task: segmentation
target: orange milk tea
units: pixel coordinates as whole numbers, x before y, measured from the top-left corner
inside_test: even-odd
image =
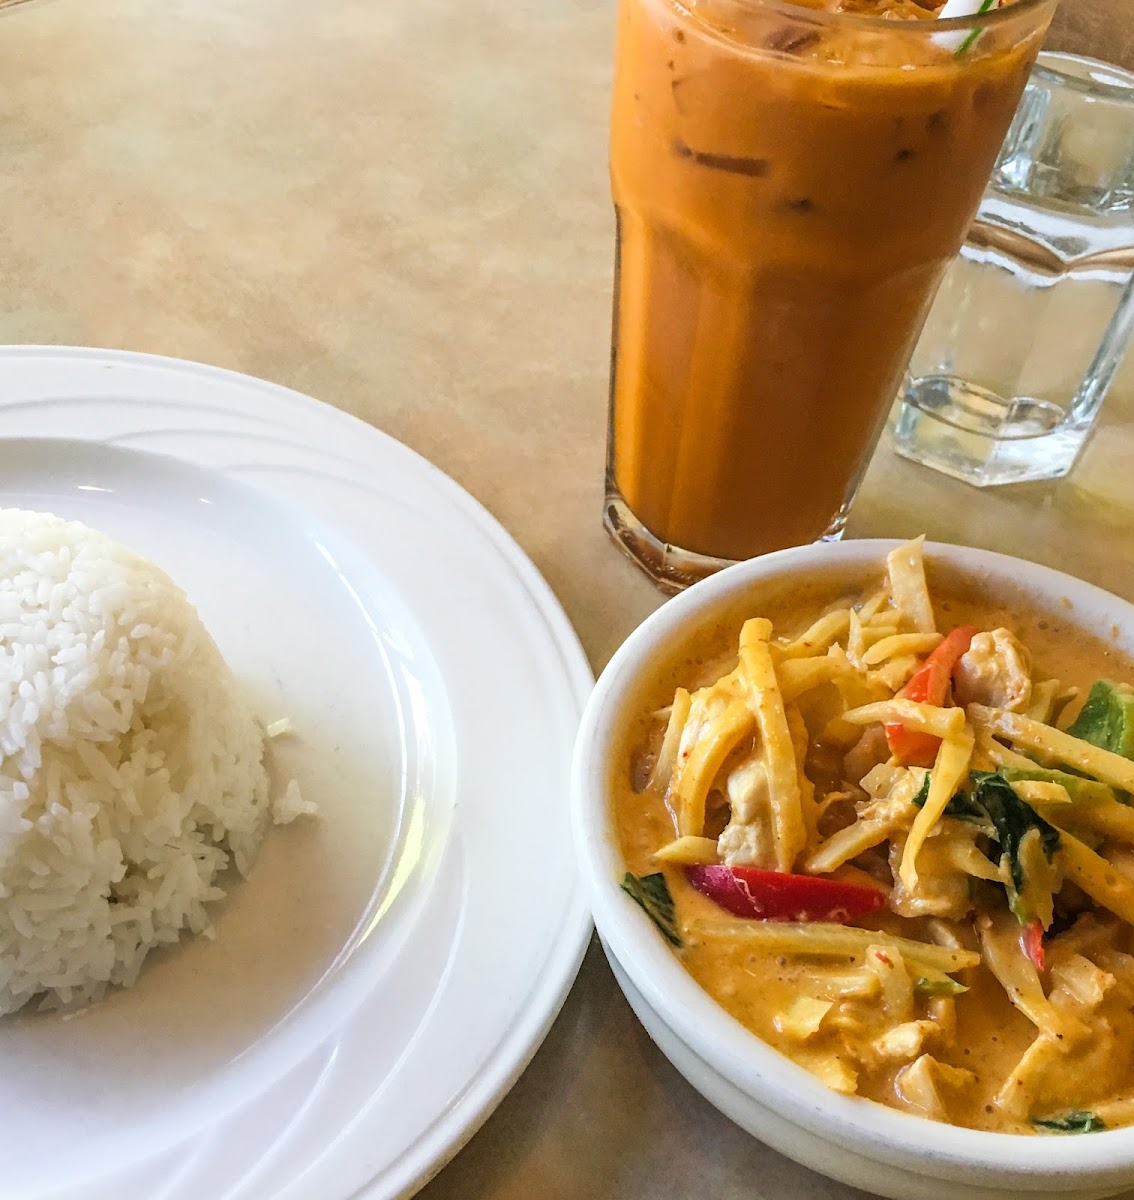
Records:
[[[610,483],[654,538],[699,555],[738,560],[837,531],[902,376],[938,281],[963,242],[1056,0],[1018,0],[977,33],[940,33],[932,9],[907,0],[832,0],[813,8],[762,0],[621,0],[611,136],[611,174],[618,229],[609,469]]]

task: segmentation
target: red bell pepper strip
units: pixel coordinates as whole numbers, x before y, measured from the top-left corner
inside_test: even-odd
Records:
[[[1034,918],[1023,925],[1021,932],[1021,945],[1026,955],[1040,973],[1044,972],[1046,957],[1043,936],[1044,932],[1042,924],[1039,918]]]
[[[943,706],[948,698],[950,682],[958,661],[969,648],[974,637],[980,630],[974,626],[963,626],[955,629],[944,638],[930,654],[898,693],[899,697],[936,706]],[[899,723],[887,723],[885,729],[888,745],[892,755],[905,765],[932,766],[940,745],[940,739],[932,735],[907,729]]]
[[[687,867],[687,877],[694,888],[737,917],[773,920],[846,922],[881,908],[887,902],[884,890],[861,884],[843,882],[822,877],[799,875],[747,867],[730,867],[722,865],[697,865]]]

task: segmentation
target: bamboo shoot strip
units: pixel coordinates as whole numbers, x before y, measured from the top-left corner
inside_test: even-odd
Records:
[[[1007,739],[1016,747],[1022,747],[1071,767],[1103,782],[1126,791],[1134,791],[1134,762],[1052,727],[1018,714],[974,704],[968,707],[969,717],[975,726]]]
[[[742,629],[740,644],[740,664],[746,678],[748,703],[760,728],[760,748],[767,773],[773,812],[773,830],[777,870],[789,873],[807,841],[798,776],[796,754],[767,639],[771,631],[754,621],[748,621]]]
[[[766,949],[824,956],[861,955],[871,946],[893,947],[909,962],[950,973],[978,965],[980,955],[971,951],[924,943],[879,931],[823,922],[754,921],[738,919],[713,921],[699,920],[691,922],[686,931],[688,935],[744,941]]]

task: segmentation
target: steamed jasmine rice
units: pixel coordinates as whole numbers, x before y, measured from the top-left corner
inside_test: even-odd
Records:
[[[43,514],[0,508],[0,1014],[13,1012],[38,995],[46,1008],[96,1000],[109,984],[131,985],[150,949],[211,928],[206,905],[224,895],[216,880],[229,863],[248,873],[271,813],[263,730],[234,677],[185,594],[154,565],[93,529]],[[292,787],[282,799],[282,819],[310,810]]]

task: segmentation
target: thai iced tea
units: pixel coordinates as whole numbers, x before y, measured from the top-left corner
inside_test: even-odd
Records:
[[[608,487],[607,524],[660,583],[677,587],[718,564],[838,533],[942,273],[963,242],[1056,0],[1022,0],[963,25],[934,20],[934,9],[911,0],[819,0],[811,7],[757,0],[621,0],[611,134],[611,171],[618,230]]]

